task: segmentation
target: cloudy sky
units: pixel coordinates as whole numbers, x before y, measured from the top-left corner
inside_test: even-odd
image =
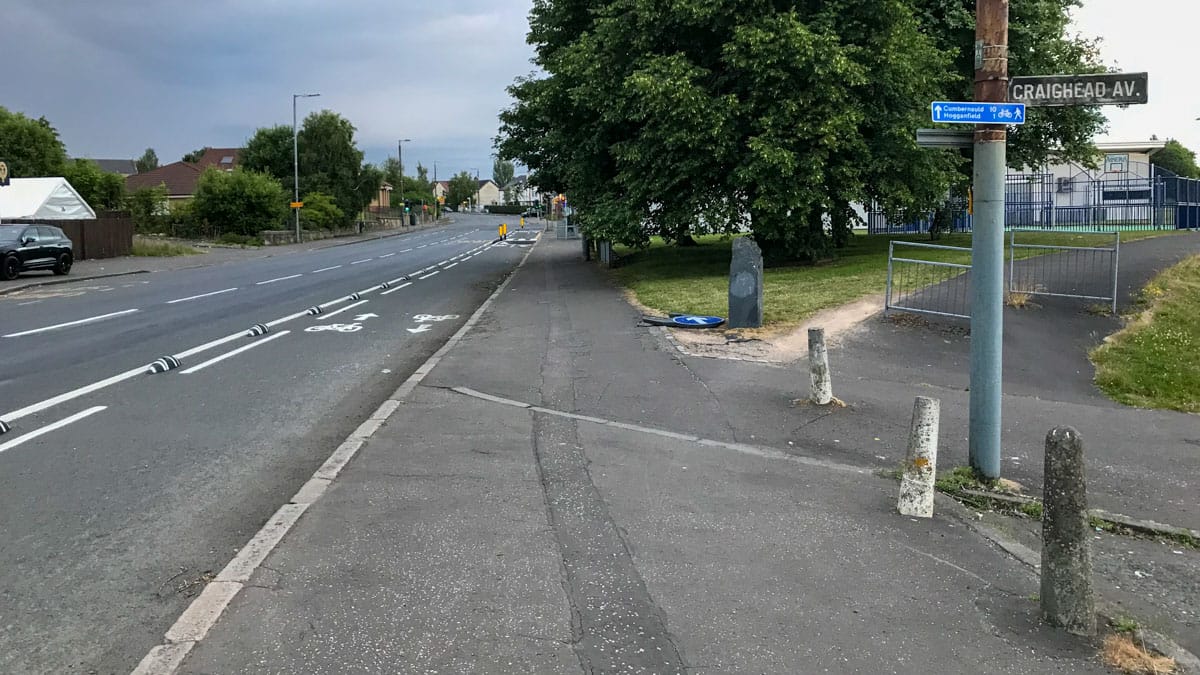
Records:
[[[504,87],[531,70],[531,50],[524,42],[531,0],[336,0],[0,0],[0,41],[6,61],[0,73],[0,105],[34,116],[45,115],[57,126],[72,156],[137,157],[145,147],[154,147],[164,164],[199,146],[240,146],[256,127],[291,122],[291,93],[318,91],[322,97],[300,101],[301,114],[316,107],[334,109],[355,123],[368,160],[379,161],[394,153],[397,138],[413,138],[405,147],[405,166],[438,164],[439,178],[469,168],[490,176],[497,112],[509,103]],[[1183,14],[1196,12],[1181,0],[1088,0],[1076,16],[1079,31],[1104,37],[1105,59],[1127,71],[1150,71],[1151,104],[1110,110],[1110,138],[1126,140],[1173,136],[1200,150],[1200,88],[1193,85],[1191,23]]]

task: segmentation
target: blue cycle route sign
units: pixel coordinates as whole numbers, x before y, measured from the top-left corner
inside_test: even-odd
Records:
[[[1019,103],[962,102],[934,101],[931,105],[931,117],[933,122],[964,124],[994,124],[1017,125],[1024,124],[1026,116],[1026,105]]]
[[[712,316],[688,315],[671,316],[672,322],[678,325],[688,327],[712,327],[721,325],[725,322],[724,318]]]

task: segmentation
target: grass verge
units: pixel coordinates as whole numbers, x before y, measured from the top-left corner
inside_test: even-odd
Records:
[[[731,238],[713,235],[698,238],[699,247],[669,247],[656,238],[648,249],[640,250],[616,247],[623,263],[615,271],[618,280],[633,292],[638,302],[661,313],[676,312],[724,316],[727,312],[728,276],[731,251]],[[898,236],[854,236],[849,246],[839,251],[835,259],[818,265],[767,268],[764,273],[764,323],[780,329],[796,325],[817,312],[851,302],[885,289],[889,240],[928,242],[928,235]],[[1054,245],[1109,245],[1112,235],[1031,232],[1018,234],[1019,243]],[[968,263],[969,255],[962,251],[920,250],[919,258],[934,261]],[[970,234],[948,234],[934,244],[970,247]],[[1123,242],[1175,233],[1167,231],[1122,232]],[[1018,259],[1039,254],[1036,249],[1018,249]]]
[[[144,257],[171,257],[201,254],[201,251],[193,247],[173,242],[148,239],[134,238],[132,250],[132,255]]]
[[[1094,350],[1090,356],[1097,368],[1096,385],[1109,397],[1123,404],[1147,408],[1161,408],[1193,413],[1200,412],[1200,256],[1193,256],[1160,273],[1143,290],[1139,301],[1144,308],[1127,326]]]

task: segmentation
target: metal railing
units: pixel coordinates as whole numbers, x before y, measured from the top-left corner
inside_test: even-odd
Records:
[[[896,310],[940,316],[970,319],[970,262],[962,263],[913,257],[927,251],[949,252],[943,257],[952,257],[956,254],[970,256],[971,248],[913,242],[891,241],[889,247],[887,282],[885,301],[885,311]],[[914,250],[909,256],[896,257],[896,246]]]
[[[1120,242],[1120,231],[1107,232],[1114,238],[1111,246],[1101,247],[1067,246],[1017,243],[1018,230],[1010,232],[1009,293],[1108,301],[1114,314],[1117,310],[1117,300]],[[1017,250],[1030,250],[1041,251],[1040,255],[1024,258],[1018,267]]]

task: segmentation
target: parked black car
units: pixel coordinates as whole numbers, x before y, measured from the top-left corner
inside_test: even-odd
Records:
[[[528,209],[521,214],[522,216],[527,218],[532,217],[538,217],[538,211],[535,209]]]
[[[73,244],[61,229],[52,226],[23,224],[0,224],[0,279],[9,280],[15,279],[23,271],[50,269],[57,275],[64,275],[70,272],[73,262]]]

